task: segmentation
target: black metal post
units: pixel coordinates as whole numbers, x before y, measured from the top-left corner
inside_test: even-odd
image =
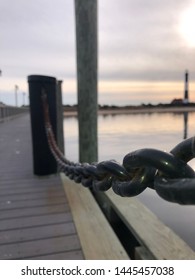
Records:
[[[49,107],[50,118],[54,133],[56,138],[57,133],[56,124],[57,120],[56,105],[56,78],[52,77],[37,75],[28,76],[29,89],[30,105],[31,126],[32,134],[33,156],[33,167],[35,175],[47,175],[52,174],[57,172],[57,164],[49,148],[46,135],[44,124],[43,106],[42,102],[41,95],[43,91],[47,94],[47,98]]]

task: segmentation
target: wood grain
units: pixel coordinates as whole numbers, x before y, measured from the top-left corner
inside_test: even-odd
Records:
[[[195,260],[195,254],[193,250],[177,235],[169,228],[162,223],[157,217],[136,198],[124,198],[118,196],[113,193],[110,189],[106,194],[113,208],[133,234],[134,234],[141,244],[143,246],[153,255],[155,259],[166,260]]]
[[[101,211],[95,200],[89,190],[80,185],[75,183],[66,177],[62,174],[61,174],[63,181],[65,190],[73,216],[84,254],[86,259],[102,259],[106,260],[115,259],[130,259],[121,244],[108,222]]]
[[[33,166],[31,136],[29,115],[26,114],[0,124],[0,153],[1,157],[0,164],[0,259],[51,259],[55,260],[62,259],[84,259],[81,246],[67,201],[59,175],[44,176],[42,177],[33,175]]]

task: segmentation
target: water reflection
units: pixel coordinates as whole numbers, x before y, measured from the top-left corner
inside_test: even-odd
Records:
[[[168,113],[164,114],[156,114],[146,114],[124,115],[107,116],[106,118],[102,116],[99,117],[99,160],[105,160],[106,156],[110,158],[116,157],[117,160],[121,161],[123,156],[130,151],[143,148],[154,148],[169,151],[185,137],[187,137],[187,131],[189,135],[191,131],[195,132],[195,127],[191,121],[188,130],[188,117],[182,113],[178,114],[172,114]],[[194,117],[193,113],[190,117]]]
[[[131,151],[143,148],[154,148],[162,150],[169,151],[184,138],[194,136],[195,132],[195,113],[164,113],[125,115],[117,115],[113,116],[109,115],[105,117],[99,115],[98,122],[99,127],[98,132],[99,161],[113,159],[122,162],[124,156]],[[195,250],[195,206],[182,206],[164,201],[163,199],[159,198],[155,191],[148,189],[137,197],[167,225],[175,231],[179,235]],[[78,124],[76,118],[68,118],[64,120],[65,140],[65,145],[66,155],[70,160],[77,161],[78,159]],[[190,165],[195,168],[195,161],[190,163]]]
[[[184,119],[183,117],[184,121],[184,134],[183,138],[186,139],[188,136],[187,137],[188,133],[188,112],[184,112],[183,115]]]
[[[127,153],[133,150],[143,148],[154,148],[169,151],[183,139],[193,136],[195,133],[195,113],[188,113],[155,113],[151,114],[111,115],[99,116],[98,121],[98,131],[99,153],[99,160],[103,160],[116,157],[116,160],[121,161],[123,156]],[[78,122],[76,117],[70,117],[64,119],[65,144],[66,156],[73,160],[78,160]]]

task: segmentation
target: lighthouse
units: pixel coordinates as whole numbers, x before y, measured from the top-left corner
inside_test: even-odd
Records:
[[[188,71],[186,70],[185,74],[185,78],[184,91],[184,95],[183,104],[188,104],[189,102],[188,86]]]

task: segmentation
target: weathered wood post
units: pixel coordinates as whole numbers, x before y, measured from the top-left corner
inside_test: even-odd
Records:
[[[97,0],[75,0],[76,28],[76,35],[77,57],[77,75],[78,97],[78,108],[79,130],[79,158],[80,162],[92,162],[97,161],[98,154],[97,143]]]
[[[57,83],[56,105],[57,106],[56,111],[57,109],[57,143],[61,151],[64,153],[64,140],[63,123],[63,113],[62,96],[62,82],[64,81],[58,80]]]

